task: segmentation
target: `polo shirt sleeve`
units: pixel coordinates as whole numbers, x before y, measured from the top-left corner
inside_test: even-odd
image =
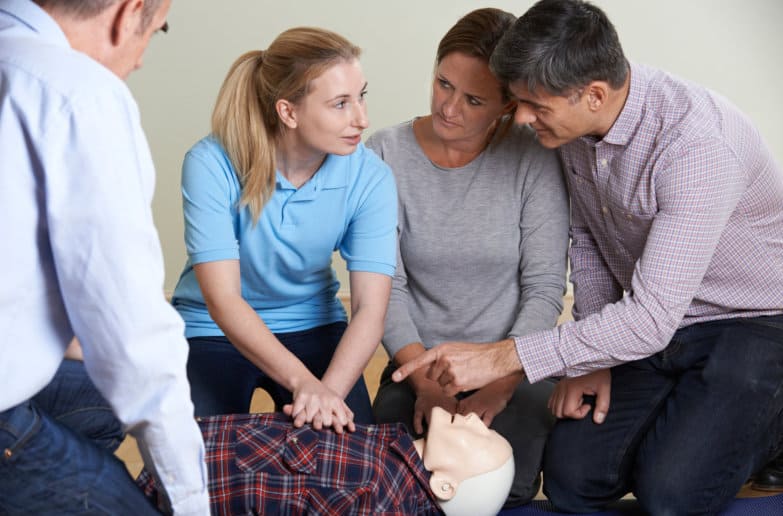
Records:
[[[393,276],[396,265],[397,191],[391,169],[373,153],[365,150],[363,167],[357,177],[363,184],[356,188],[358,198],[345,235],[339,247],[340,254],[346,262],[348,271],[372,272]]]
[[[182,171],[182,192],[185,232],[185,242],[188,255],[192,264],[223,260],[239,259],[239,249],[235,229],[235,222],[240,193],[239,183],[230,161],[221,148],[214,140],[206,139],[195,145],[185,156]]]

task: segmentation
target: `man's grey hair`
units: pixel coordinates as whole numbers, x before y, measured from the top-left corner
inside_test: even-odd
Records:
[[[516,83],[523,85],[532,93],[540,88],[548,94],[569,96],[577,92],[592,81],[606,81],[614,88],[620,88],[625,82],[629,68],[615,29],[604,12],[597,7],[583,0],[540,0],[515,22],[499,42],[490,59],[490,68],[500,81],[508,85]]]
[[[43,8],[59,12],[65,15],[70,16],[76,19],[88,19],[95,16],[122,0],[34,0],[34,2]],[[154,15],[160,6],[162,0],[145,0],[145,4],[142,13],[142,30],[146,30]]]

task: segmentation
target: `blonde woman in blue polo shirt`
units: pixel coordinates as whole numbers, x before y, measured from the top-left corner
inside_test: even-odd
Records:
[[[361,373],[380,342],[396,257],[396,190],[390,169],[360,142],[362,133],[368,126],[365,102],[367,84],[358,61],[360,49],[335,33],[315,28],[294,28],[280,34],[265,51],[249,51],[234,63],[221,88],[212,117],[212,134],[195,144],[183,160],[182,187],[188,260],[174,293],[173,304],[185,321],[190,350],[188,371],[196,415],[247,412],[254,389],[260,387],[268,391],[277,406],[291,416],[295,427],[309,422],[317,429],[330,427],[338,432],[354,430],[354,422],[372,423],[372,411]],[[332,251],[339,250],[350,272],[352,315],[350,325],[337,294],[339,285],[331,266]]]

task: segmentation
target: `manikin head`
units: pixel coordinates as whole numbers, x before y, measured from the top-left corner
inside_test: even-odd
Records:
[[[415,441],[416,448],[423,460],[425,468],[431,472],[430,487],[447,516],[467,516],[494,515],[500,511],[509,493],[514,475],[514,465],[512,449],[509,443],[495,431],[488,429],[476,414],[452,415],[440,407],[434,407],[431,414],[427,438]]]

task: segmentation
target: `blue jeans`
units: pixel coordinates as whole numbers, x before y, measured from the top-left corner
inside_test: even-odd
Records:
[[[123,439],[122,428],[108,404],[91,382],[81,361],[65,360],[48,386],[30,400],[0,413],[0,448],[3,452],[0,462],[0,514],[113,514],[158,514],[135,484],[122,462],[112,454]]]
[[[212,337],[196,337],[188,339],[190,347],[187,369],[196,416],[204,416],[235,413],[248,413],[255,388],[262,388],[272,397],[277,411],[292,401],[292,393],[275,382],[241,354],[224,336]],[[275,334],[279,341],[300,360],[317,378],[322,378],[332,358],[346,327],[346,322],[338,322],[302,331]],[[355,423],[374,424],[369,396],[363,377],[361,375],[347,396],[345,402],[353,412]]]
[[[555,506],[568,512],[591,512],[599,510],[632,491],[645,511],[653,515],[713,514],[725,507],[748,478],[777,453],[783,434],[783,315],[700,323],[678,330],[667,348],[651,357],[612,368],[611,404],[605,422],[599,426],[593,423],[591,414],[581,420],[561,420],[556,424],[546,448],[544,467],[544,491]]]

